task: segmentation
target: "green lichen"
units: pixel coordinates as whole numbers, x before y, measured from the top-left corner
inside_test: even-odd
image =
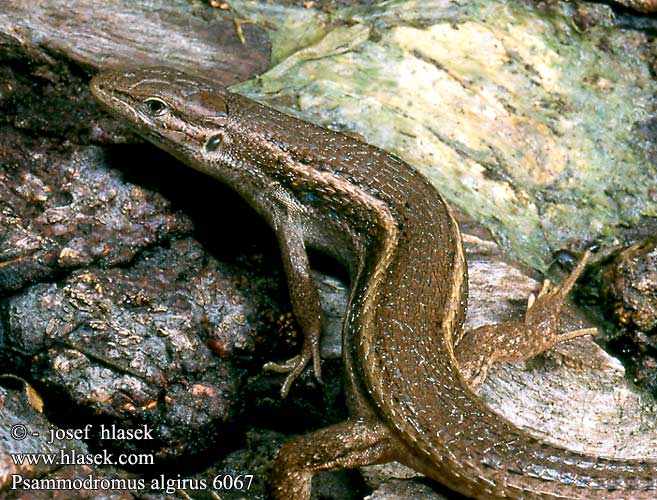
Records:
[[[522,3],[490,0],[471,1],[458,8],[451,1],[387,1],[374,7],[338,10],[332,16],[276,6],[276,17],[267,13],[268,6],[236,1],[231,4],[244,15],[277,23],[274,52],[289,55],[263,76],[234,88],[238,91],[305,119],[360,134],[369,142],[396,153],[425,174],[445,196],[492,230],[496,237],[514,257],[544,271],[554,251],[564,248],[581,248],[584,243],[595,242],[608,246],[619,242],[621,228],[637,224],[644,217],[657,217],[656,170],[651,158],[653,143],[635,140],[637,127],[653,118],[653,96],[657,89],[645,57],[647,40],[639,33],[615,28],[611,22],[603,22],[581,33],[566,13],[544,13]],[[306,23],[293,18],[302,11]]]

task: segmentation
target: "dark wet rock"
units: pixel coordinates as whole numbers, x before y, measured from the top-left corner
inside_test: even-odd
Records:
[[[624,250],[615,257],[604,273],[604,283],[603,294],[613,311],[617,321],[622,325],[648,332],[657,329],[657,239],[651,238],[634,245]]]
[[[56,151],[53,143],[46,139],[33,140],[4,127],[0,131],[0,243],[0,294],[20,289],[32,281],[50,278],[63,271],[93,264],[110,266],[129,262],[139,250],[173,235],[191,231],[191,221],[181,214],[171,213],[167,202],[161,195],[124,181],[120,173],[105,168],[103,151],[96,147],[71,147]]]
[[[7,490],[0,493],[0,500],[131,500],[138,498],[127,489],[131,485],[138,484],[139,479],[128,477],[125,473],[112,471],[101,471],[89,466],[66,466],[44,477],[32,480],[31,484],[34,490],[28,490],[18,487],[14,490]],[[101,488],[84,488],[85,484],[92,485],[115,485],[115,489],[106,490]]]
[[[97,456],[82,440],[65,435],[65,429],[54,427],[40,410],[40,404],[34,404],[39,397],[30,386],[16,377],[0,375],[0,491],[0,500],[80,500],[84,499],[117,500],[130,500],[135,497],[128,491],[139,479],[134,475],[108,467],[99,468],[95,466],[71,463],[65,465],[63,456],[72,461]]]
[[[83,453],[87,451],[85,445],[79,441],[68,441],[54,440],[49,444],[50,422],[30,404],[26,391],[28,386],[16,379],[0,377],[0,489],[12,483],[11,475],[20,475],[24,477],[32,477],[41,476],[56,470],[57,466],[50,465],[40,462],[33,464],[25,463],[21,464],[16,461],[17,454],[46,454],[55,453],[63,449],[68,449]]]
[[[275,298],[279,295],[275,282],[214,261],[192,240],[174,241],[169,248],[158,248],[144,253],[130,267],[92,268],[76,271],[60,282],[38,284],[5,300],[0,307],[4,343],[3,356],[13,369],[25,372],[73,405],[77,412],[100,415],[124,426],[147,424],[154,429],[155,439],[150,442],[114,442],[115,446],[131,449],[136,446],[157,452],[160,457],[176,458],[186,453],[202,453],[223,431],[221,424],[232,424],[236,410],[236,394],[241,378],[249,368],[259,371],[260,356],[253,357],[265,333],[275,328],[280,311]]]
[[[97,115],[97,109],[87,90],[87,78],[83,72],[73,66],[60,65],[59,71],[44,65],[40,66],[26,66],[16,64],[12,66],[0,66],[0,110],[0,123],[11,125],[14,129],[29,132],[32,136],[57,137],[60,145],[65,141],[80,143],[90,135],[93,120]]]
[[[624,359],[633,379],[639,384],[648,388],[653,394],[657,394],[657,239],[650,237],[627,248],[614,257],[604,269],[601,275],[602,289],[601,294],[614,320],[621,328],[612,336],[609,342],[611,349]]]

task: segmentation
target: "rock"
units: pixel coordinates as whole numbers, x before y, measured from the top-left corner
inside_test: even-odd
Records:
[[[0,307],[0,323],[4,324],[2,352],[6,370],[25,370],[48,389],[48,393],[64,397],[79,416],[95,414],[124,428],[132,428],[145,424],[153,428],[153,441],[114,440],[103,445],[134,451],[145,450],[170,459],[206,451],[234,420],[238,387],[247,371],[259,372],[257,349],[262,348],[261,339],[274,329],[280,309],[276,303],[276,283],[211,259],[196,242],[187,239],[173,242],[169,248],[158,248],[145,252],[129,267],[89,268],[73,272],[59,283],[37,284],[5,300]],[[56,412],[61,419],[67,412],[62,408]],[[246,357],[256,361],[242,362]]]

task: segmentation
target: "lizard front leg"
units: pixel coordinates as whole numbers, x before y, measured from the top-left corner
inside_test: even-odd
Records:
[[[301,352],[292,358],[282,363],[269,362],[264,365],[265,370],[288,374],[284,383],[281,388],[281,397],[286,397],[292,385],[302,372],[308,363],[312,360],[314,373],[317,379],[321,381],[321,370],[319,348],[321,329],[321,306],[317,286],[312,277],[301,228],[289,220],[276,223],[276,230],[288,286],[290,299],[294,315],[302,331],[303,341]]]

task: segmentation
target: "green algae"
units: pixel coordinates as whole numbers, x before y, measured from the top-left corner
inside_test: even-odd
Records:
[[[581,32],[566,10],[543,12],[521,2],[471,1],[458,6],[450,1],[387,1],[374,6],[344,9],[329,14],[277,5],[235,1],[231,4],[242,16],[275,25],[272,44],[279,63],[264,75],[233,88],[239,92],[307,120],[360,135],[370,142],[395,153],[425,174],[446,197],[490,229],[509,254],[541,271],[546,269],[555,250],[578,249],[592,242],[608,247],[620,243],[623,228],[637,224],[645,217],[657,217],[657,175],[652,141],[636,141],[636,129],[654,119],[653,98],[657,89],[646,53],[651,48],[642,33],[615,28],[609,7],[597,5],[598,24]]]

